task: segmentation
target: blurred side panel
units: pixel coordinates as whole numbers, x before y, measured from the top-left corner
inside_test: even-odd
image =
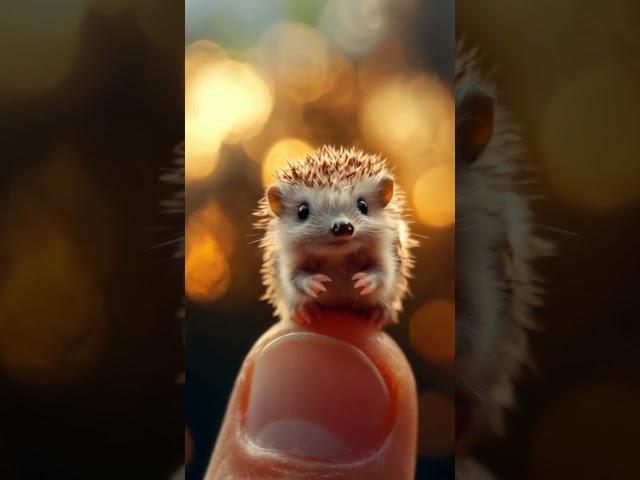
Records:
[[[509,127],[493,133],[501,136],[509,129],[520,149],[512,171],[501,173],[511,179],[502,197],[513,206],[515,195],[526,199],[528,214],[514,223],[508,244],[517,246],[516,239],[526,237],[539,254],[541,242],[554,245],[551,257],[529,259],[519,267],[517,250],[509,249],[502,264],[510,268],[506,288],[485,290],[483,296],[499,291],[502,299],[523,286],[523,271],[529,284],[527,326],[523,322],[520,336],[507,337],[498,322],[485,321],[484,326],[492,326],[491,336],[475,335],[469,340],[484,350],[474,365],[485,359],[490,371],[513,371],[506,382],[480,380],[479,369],[467,375],[489,388],[474,398],[479,409],[500,398],[503,405],[502,430],[488,428],[465,450],[499,478],[562,479],[630,478],[638,475],[634,448],[640,421],[637,405],[640,386],[637,313],[640,307],[635,280],[640,263],[637,247],[640,236],[640,172],[638,122],[640,111],[640,30],[640,4],[631,0],[554,2],[546,0],[530,2],[459,0],[456,4],[456,34],[464,39],[467,51],[478,48],[474,68],[479,74],[475,81],[489,86],[489,94],[495,99],[496,119]],[[458,240],[469,238],[470,251],[478,245],[478,237],[459,233]],[[487,216],[481,224],[491,231],[494,220]],[[522,318],[522,310],[511,309],[511,318]],[[523,368],[513,370],[513,357]],[[503,141],[501,155],[509,154]]]
[[[161,183],[160,177],[174,162],[172,151],[184,136],[183,56],[184,2],[169,0],[71,0],[63,2],[8,0],[0,3],[0,140],[2,147],[0,192],[0,477],[4,479],[71,478],[166,478],[182,464],[184,440],[182,388],[176,381],[183,368],[182,327],[177,317],[183,292],[182,263],[172,259],[171,241],[183,231],[182,217],[161,213],[161,202],[173,196],[175,187]]]

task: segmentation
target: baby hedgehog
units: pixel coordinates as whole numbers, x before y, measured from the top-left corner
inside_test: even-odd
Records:
[[[391,322],[396,322],[404,298],[408,292],[408,280],[414,262],[410,251],[417,243],[410,235],[405,209],[405,196],[394,180],[384,158],[357,150],[324,146],[303,158],[293,162],[277,173],[275,183],[268,187],[255,213],[260,219],[255,226],[265,231],[261,244],[263,251],[263,283],[267,287],[263,298],[275,307],[275,315],[284,320],[308,324],[323,310],[336,310],[352,312],[381,327]]]

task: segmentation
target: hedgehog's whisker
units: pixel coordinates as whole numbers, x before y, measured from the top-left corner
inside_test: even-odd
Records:
[[[432,238],[428,236],[415,233],[412,233],[411,236],[417,237],[425,239],[430,239]]]
[[[542,229],[571,236],[580,237],[582,236],[578,233],[556,227],[551,226],[542,224],[536,224],[538,223],[534,224],[533,225],[537,228]]]
[[[177,243],[178,243],[183,240],[183,237],[178,237],[168,241],[157,244],[151,247],[153,249],[159,248]]]

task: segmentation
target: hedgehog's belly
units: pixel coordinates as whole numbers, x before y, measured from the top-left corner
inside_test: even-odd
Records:
[[[368,295],[360,295],[360,289],[353,288],[356,281],[352,280],[353,275],[364,270],[369,262],[360,258],[355,258],[350,256],[345,258],[331,259],[325,259],[319,267],[319,273],[325,274],[331,278],[331,282],[325,284],[327,291],[320,294],[315,301],[320,306],[335,308],[343,308],[351,310],[359,310],[374,306],[378,304],[376,293]]]

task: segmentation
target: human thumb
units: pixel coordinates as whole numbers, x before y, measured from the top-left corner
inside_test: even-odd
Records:
[[[326,313],[311,328],[279,322],[258,340],[246,358],[235,384],[207,473],[206,479],[327,478],[350,479],[409,479],[414,477],[416,449],[417,414],[415,381],[406,358],[395,342],[386,334],[355,317],[341,313]]]

